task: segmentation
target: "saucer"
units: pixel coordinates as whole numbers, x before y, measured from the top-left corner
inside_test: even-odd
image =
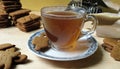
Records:
[[[34,49],[34,45],[32,44],[32,40],[37,36],[39,36],[43,31],[44,33],[44,30],[40,30],[40,31],[35,33],[29,38],[28,43],[28,47],[31,52],[39,57],[51,60],[62,61],[69,61],[81,59],[86,58],[92,55],[93,54],[94,54],[98,47],[98,43],[95,39],[95,38],[91,36],[87,39],[87,43],[79,44],[82,46],[79,48],[77,48],[77,51],[65,51],[57,50],[53,48],[52,47],[47,50],[43,52],[44,51],[37,51]],[[86,50],[83,50],[85,51],[78,50],[82,48],[81,47]]]

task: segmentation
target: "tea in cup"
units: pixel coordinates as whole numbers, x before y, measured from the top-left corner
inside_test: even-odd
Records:
[[[82,10],[82,12],[77,12],[73,10],[74,11],[69,10],[71,11],[65,11],[66,7],[64,6],[52,6],[50,7],[45,7],[41,9],[42,22],[44,27],[44,29],[46,33],[48,38],[49,38],[51,45],[52,46],[56,49],[58,50],[71,49],[75,48],[76,47],[76,43],[79,39],[80,41],[80,38],[85,36],[85,37],[90,35],[95,31],[97,24],[97,19],[92,16],[87,14],[85,10]],[[93,26],[92,29],[88,32],[86,33],[88,34],[83,34],[82,31],[84,24],[87,21],[92,21]]]

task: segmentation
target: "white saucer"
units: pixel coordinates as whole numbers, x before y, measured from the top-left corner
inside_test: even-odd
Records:
[[[44,51],[37,51],[34,49],[34,45],[32,43],[32,39],[33,41],[34,37],[39,36],[43,31],[44,33],[44,30],[40,30],[40,31],[33,34],[28,41],[28,48],[29,48],[31,52],[40,57],[43,58],[51,60],[64,61],[68,61],[82,59],[88,57],[93,54],[94,54],[98,47],[98,44],[94,37],[91,36],[88,40],[87,38],[87,43],[83,44],[85,43],[81,44],[87,46],[84,52],[83,50],[82,53],[79,49],[82,49],[80,48],[77,49],[79,50],[75,51],[70,52],[68,51],[64,51],[56,50],[52,48],[48,49],[49,50],[42,52]]]

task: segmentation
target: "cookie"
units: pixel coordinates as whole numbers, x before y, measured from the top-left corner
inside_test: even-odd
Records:
[[[40,16],[34,14],[30,14],[30,15],[25,16],[18,19],[17,20],[17,27],[22,31],[26,32],[34,30],[40,28]]]
[[[6,11],[0,10],[0,15],[3,15],[4,16],[9,14],[5,12]]]
[[[21,1],[13,0],[7,0],[5,1],[0,1],[0,9],[6,11],[7,13],[17,10],[21,9],[22,5],[20,2]]]
[[[116,42],[117,44],[119,39],[108,38],[104,38],[103,42],[110,45],[110,46],[114,46],[112,47],[116,46]]]
[[[102,46],[106,51],[111,52],[113,48],[114,47],[107,44],[103,43]]]
[[[24,63],[27,59],[27,55],[23,54],[18,55],[15,59],[14,57],[14,62],[17,63]]]
[[[9,5],[17,5],[21,4],[20,1],[14,0],[7,0],[5,1],[0,1],[1,3],[0,4],[2,4],[6,6]]]
[[[8,19],[4,20],[0,20],[0,27],[2,27],[4,25],[9,27],[10,25],[11,27],[11,21]]]
[[[102,46],[106,51],[110,52],[111,58],[112,56],[115,60],[120,61],[120,39],[106,38],[103,40],[104,44],[103,42]]]
[[[32,11],[28,9],[22,9],[9,13],[10,18],[11,16],[11,20],[12,20],[14,25],[18,22],[16,20],[21,17],[23,17],[29,15],[29,13]]]
[[[13,61],[18,64],[20,63],[24,63],[27,59],[27,55],[23,54],[20,54],[22,53],[16,50],[18,50],[17,46],[16,48],[14,44],[7,43],[3,43],[5,44],[0,44],[0,69],[11,69],[11,64],[12,66]]]
[[[9,27],[11,26],[11,22],[8,18],[8,13],[7,13],[4,11],[0,10],[0,28],[4,28]]]
[[[43,48],[49,47],[48,46],[48,38],[45,33],[41,33],[41,35],[40,36],[36,36],[32,41],[32,43],[35,47],[35,51],[36,49],[37,51],[42,49]]]
[[[116,45],[111,52],[111,55],[115,60],[120,61],[120,42],[116,44]]]
[[[21,25],[18,23],[15,25],[22,31],[27,32],[41,28],[40,27],[40,22],[37,22],[33,24],[31,23],[32,24],[27,26]]]
[[[31,14],[30,15],[17,19],[17,23],[20,23],[24,25],[30,25],[31,23],[29,22],[33,22],[40,21],[40,16],[39,15]]]
[[[4,12],[6,11],[0,10],[0,21],[3,20],[8,19],[8,13]]]
[[[105,50],[111,53],[112,49],[110,49],[106,47],[105,49],[104,47]]]
[[[1,50],[0,53],[1,57],[0,55],[0,68],[4,66],[4,69],[10,69],[11,67],[13,57],[14,58],[20,54],[20,52],[16,52],[15,49],[16,48],[11,48],[9,49],[4,50],[6,51]],[[3,58],[3,56],[4,56],[4,57]]]
[[[8,14],[13,18],[11,19],[16,19],[21,17],[24,16],[28,15],[30,14],[28,13],[32,11],[28,9],[22,9],[15,11]]]
[[[6,11],[7,13],[17,10],[21,9],[21,5],[17,5],[5,6],[1,6],[0,4],[0,9]]]
[[[6,49],[11,47],[15,47],[15,45],[8,43],[4,43],[6,44],[0,44],[0,50]]]

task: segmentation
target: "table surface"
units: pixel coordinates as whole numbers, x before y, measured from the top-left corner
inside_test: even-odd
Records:
[[[16,47],[20,48],[21,53],[24,54],[28,55],[28,62],[25,64],[19,64],[13,67],[15,68],[12,69],[34,69],[32,68],[37,69],[62,69],[60,68],[65,69],[71,69],[69,68],[73,69],[71,68],[78,69],[104,69],[102,68],[107,69],[119,69],[120,67],[120,63],[119,61],[115,61],[110,55],[110,53],[106,52],[101,46],[101,45],[103,42],[103,38],[97,37],[95,33],[93,35],[98,42],[99,43],[99,47],[97,51],[91,56],[87,58],[81,60],[71,61],[54,61],[41,58],[33,54],[28,48],[28,40],[31,35],[38,31],[40,31],[40,29],[33,31],[25,33],[27,32],[24,32],[20,31],[17,27],[11,27],[7,28],[4,28],[0,29],[0,44],[5,43],[11,43],[16,45]],[[32,13],[39,14],[39,12],[35,13],[37,12],[34,12]]]

